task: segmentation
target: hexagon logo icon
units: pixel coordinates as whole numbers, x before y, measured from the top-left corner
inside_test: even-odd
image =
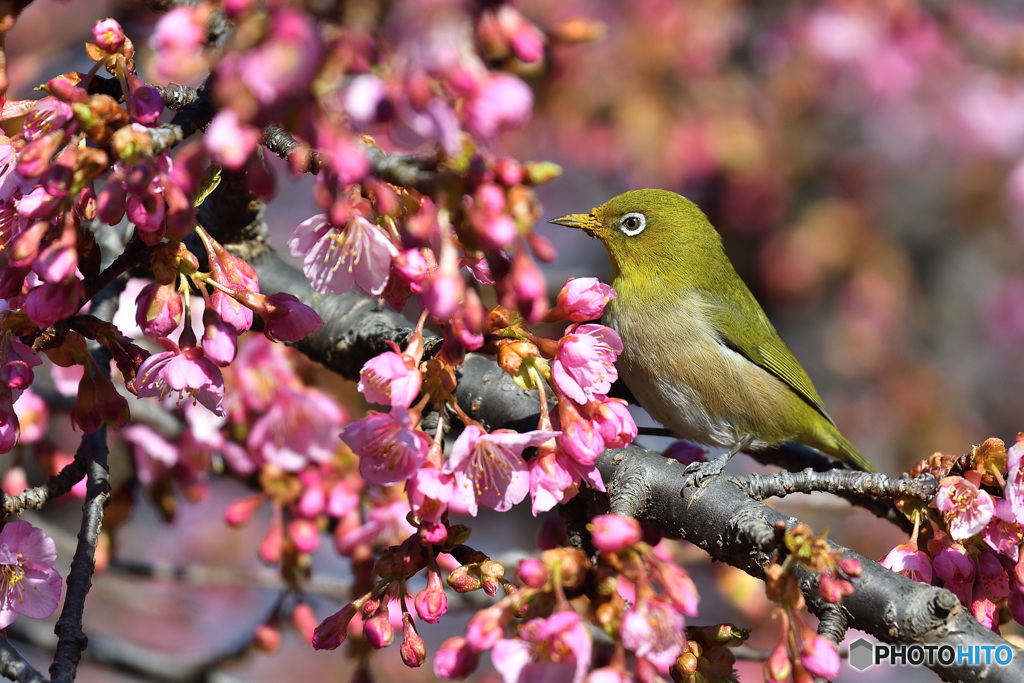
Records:
[[[863,671],[873,664],[873,644],[869,641],[863,638],[859,638],[850,645],[849,652],[849,662],[851,666],[859,671]]]

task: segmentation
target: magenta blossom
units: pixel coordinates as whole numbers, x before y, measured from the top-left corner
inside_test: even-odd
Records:
[[[151,355],[140,365],[137,375],[138,396],[164,398],[172,391],[177,392],[182,399],[187,395],[194,402],[201,403],[217,415],[223,415],[221,401],[224,395],[223,379],[220,370],[208,359],[204,357],[201,347],[180,349],[172,340],[161,338],[157,340],[167,351]]]
[[[422,431],[412,428],[410,415],[404,408],[394,407],[391,413],[379,413],[372,411],[365,417],[349,424],[341,431],[341,438],[360,458],[359,472],[367,482],[382,485],[396,484],[407,480],[423,464],[430,447],[430,440]]]
[[[996,498],[995,503],[994,514],[987,526],[983,529],[982,536],[985,543],[995,551],[1009,558],[1014,562],[1018,561],[1020,545],[1024,540],[1024,528],[1017,522],[1011,502],[1002,498]]]
[[[348,417],[333,399],[319,391],[308,387],[286,386],[278,391],[268,410],[253,424],[247,440],[247,446],[250,452],[259,454],[265,462],[274,464],[287,471],[296,472],[312,462],[326,462],[334,455],[337,445],[337,432]]]
[[[488,434],[476,425],[468,425],[459,436],[452,448],[451,455],[442,470],[455,475],[455,496],[451,505],[464,509],[471,515],[476,516],[479,504],[503,512],[520,502],[528,495],[530,486],[528,466],[521,456],[525,448],[538,445],[559,434],[558,432],[538,430],[521,434],[510,430],[497,430]]]
[[[916,545],[908,543],[899,545],[892,550],[883,558],[879,562],[882,566],[902,575],[917,581],[930,584],[932,580],[933,573],[931,561],[927,554],[917,549]]]
[[[623,645],[638,657],[647,659],[660,671],[665,673],[680,655],[685,644],[684,628],[685,624],[683,615],[678,611],[676,605],[663,596],[655,595],[651,597],[639,597],[631,608],[624,614],[620,628],[620,635]]]
[[[993,499],[986,491],[979,489],[976,483],[967,478],[971,476],[969,472],[966,477],[950,476],[942,479],[932,505],[941,512],[948,526],[950,537],[959,540],[969,538],[981,532],[989,522],[995,510]]]
[[[409,407],[419,393],[422,381],[422,376],[413,358],[393,351],[382,353],[366,362],[361,370],[358,389],[365,397],[368,402],[383,405]]]
[[[832,680],[838,675],[840,666],[840,658],[835,644],[826,638],[818,635],[812,635],[803,642],[800,657],[801,665],[813,676],[827,680]]]
[[[532,511],[535,516],[551,509],[575,496],[579,489],[580,481],[586,481],[597,491],[606,491],[599,469],[591,465],[582,465],[558,449],[552,452],[541,453],[530,461],[530,493],[532,504]]]
[[[594,517],[589,527],[595,548],[602,552],[614,553],[636,544],[642,537],[642,530],[639,523],[636,519],[615,514],[605,514]]]
[[[492,140],[501,132],[522,126],[529,120],[533,105],[533,94],[529,87],[519,78],[511,74],[501,72],[492,74],[480,81],[464,102],[463,113],[467,130],[479,140],[487,142]]]
[[[532,619],[521,626],[515,639],[499,639],[492,649],[493,664],[502,675],[505,683],[523,683],[542,681],[582,683],[590,666],[592,645],[588,629],[578,614],[571,611],[555,612],[550,617]]]
[[[259,130],[241,122],[237,112],[229,107],[218,112],[211,122],[203,141],[204,148],[218,163],[231,170],[237,171],[242,169],[262,140],[262,135]]]
[[[344,227],[339,229],[329,223],[325,214],[319,214],[303,222],[296,228],[288,242],[292,256],[304,256],[303,271],[317,292],[340,294],[355,285],[372,296],[379,296],[383,291],[389,278],[391,259],[398,255],[398,250],[379,228],[360,215],[353,213]]]
[[[621,340],[615,331],[605,326],[596,324],[570,326],[565,336],[560,340],[557,353],[552,368],[552,375],[555,386],[560,392],[580,405],[596,398],[603,398],[618,376],[614,363],[623,348]]]
[[[259,312],[264,322],[264,334],[270,339],[276,341],[301,341],[310,333],[322,327],[323,320],[315,310],[300,301],[293,295],[284,292],[280,292],[263,298],[263,305]]]
[[[0,628],[6,628],[21,614],[34,618],[46,618],[56,610],[60,598],[62,581],[54,566],[57,555],[54,541],[41,530],[24,521],[16,520],[6,522],[0,533]]]
[[[569,279],[558,293],[555,306],[547,317],[552,320],[559,320],[568,319],[574,322],[583,322],[600,318],[607,303],[612,299],[617,298],[617,293],[609,286],[601,282],[596,278],[586,277]]]
[[[94,43],[108,54],[112,54],[119,51],[124,44],[125,40],[125,35],[122,27],[116,20],[110,18],[97,21],[93,27],[92,32]]]
[[[162,16],[157,22],[150,39],[150,45],[157,54],[157,73],[168,80],[185,81],[207,66],[201,55],[207,32],[204,14],[194,7],[175,7]]]

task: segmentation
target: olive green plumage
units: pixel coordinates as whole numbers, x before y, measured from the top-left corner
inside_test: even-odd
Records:
[[[756,448],[792,441],[808,445],[863,471],[877,471],[839,432],[805,371],[781,338],[725,254],[720,237],[701,210],[686,198],[666,190],[627,191],[586,214],[571,214],[550,222],[581,229],[604,242],[612,265],[612,285],[619,296],[607,305],[603,319],[622,337],[624,348],[617,364],[620,375],[643,407],[677,436],[708,445],[731,447],[750,436]]]

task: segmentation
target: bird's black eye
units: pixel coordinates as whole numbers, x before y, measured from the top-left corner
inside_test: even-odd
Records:
[[[646,219],[643,214],[636,212],[632,212],[624,215],[620,221],[620,229],[626,236],[635,236],[644,230],[646,226]]]

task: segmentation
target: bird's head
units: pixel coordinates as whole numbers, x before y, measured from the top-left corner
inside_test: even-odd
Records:
[[[663,279],[671,277],[685,277],[686,271],[696,265],[692,260],[721,252],[721,239],[703,213],[693,202],[673,192],[655,189],[632,190],[617,196],[586,214],[571,214],[553,219],[549,223],[577,228],[602,241],[609,255],[615,277],[622,275],[630,278],[643,277],[645,273],[658,274]]]

